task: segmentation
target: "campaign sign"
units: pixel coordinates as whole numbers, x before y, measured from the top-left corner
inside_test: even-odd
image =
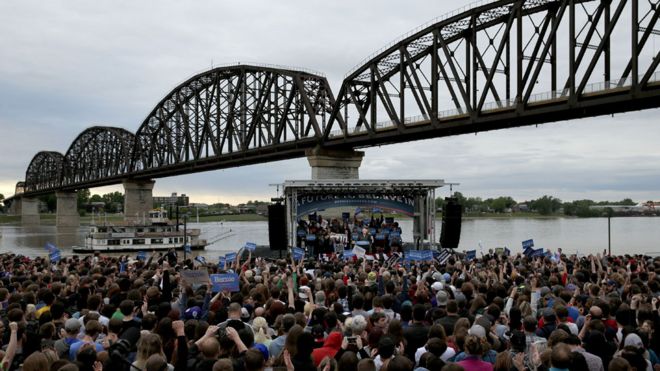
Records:
[[[306,241],[315,241],[316,239],[316,235],[314,234],[307,234],[306,237]]]
[[[476,258],[476,250],[465,251],[465,256],[466,260],[472,260]]]
[[[522,241],[522,246],[523,250],[534,247],[534,244],[533,239],[529,239],[529,240]]]
[[[305,253],[305,250],[299,247],[294,247],[292,250],[294,260],[300,260],[304,257]]]
[[[56,246],[49,242],[47,244],[46,242],[45,249],[48,251],[58,250]]]
[[[370,242],[369,241],[361,240],[360,241],[356,241],[355,244],[359,246],[369,246],[370,244]]]
[[[451,253],[449,250],[445,249],[441,250],[443,251],[439,251],[437,255],[435,254],[434,253],[434,258],[440,265],[445,264],[450,257],[451,257]]]
[[[433,259],[433,251],[429,250],[421,250],[421,254],[423,262],[424,261],[432,261]]]
[[[218,262],[218,267],[221,269],[225,269],[226,263],[226,258],[224,256],[220,256]]]
[[[498,255],[503,255],[504,253],[504,248],[502,247],[496,247],[495,250],[495,254]]]
[[[401,233],[397,231],[392,231],[389,236],[390,238],[390,239],[398,237],[400,237]]]
[[[244,247],[249,251],[253,252],[255,251],[257,246],[256,243],[250,242],[246,242]]]
[[[198,255],[195,259],[196,261],[202,264],[206,264],[206,262],[205,257]]]
[[[343,255],[344,259],[348,260],[352,259],[355,255],[353,251],[351,250],[344,250]]]
[[[342,219],[344,220],[348,220],[350,217],[350,213],[348,212],[342,212]]]
[[[393,224],[394,222],[394,218],[392,217],[386,217],[385,219],[385,223],[388,224]]]
[[[546,256],[544,254],[543,248],[539,248],[539,249],[534,250],[529,256],[533,258],[538,257],[542,257]]]
[[[191,246],[189,244],[185,244],[187,245],[184,245],[184,251],[187,253],[191,253]]]
[[[305,237],[307,233],[304,229],[298,229],[297,232],[297,236],[300,237]]]
[[[418,250],[410,250],[405,253],[406,260],[415,261],[421,261],[423,260],[423,256],[422,251]]]
[[[366,251],[364,248],[357,246],[356,245],[353,249],[353,254],[359,258],[363,258],[365,255]],[[368,241],[357,241],[360,242],[367,242],[368,244]]]
[[[206,269],[200,270],[186,270],[180,271],[180,275],[183,282],[185,282],[191,285],[196,285],[194,284],[200,285],[207,284],[209,280],[209,275]]]
[[[507,247],[504,247],[504,255],[506,256],[510,256],[511,252]]]
[[[378,233],[375,235],[375,239],[380,241],[385,240],[385,234],[383,233]]]
[[[376,208],[372,208],[372,213],[382,213],[382,209],[375,207]]]
[[[359,234],[357,233],[353,233],[351,236],[352,240],[355,241],[359,239]]]
[[[144,251],[139,251],[137,255],[137,260],[143,261],[146,260],[146,252]]]
[[[369,230],[369,234],[373,236],[373,234],[374,236],[377,232],[376,228],[370,228]]]
[[[237,253],[233,252],[235,253],[227,253],[225,256],[226,262],[229,264],[233,263],[236,259],[237,255]]]
[[[51,262],[55,262],[55,263],[59,262],[60,258],[61,258],[59,250],[54,250],[49,253],[49,258]]]
[[[209,275],[213,286],[212,291],[217,292],[223,291],[236,292],[240,291],[239,284],[239,278],[238,274],[232,273],[225,274],[215,274]]]

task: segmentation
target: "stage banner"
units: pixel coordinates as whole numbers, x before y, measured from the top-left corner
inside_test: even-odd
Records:
[[[344,250],[343,254],[343,258],[347,260],[348,260],[352,259],[355,255],[352,250]]]
[[[233,292],[237,292],[240,290],[239,285],[239,278],[238,274],[230,273],[226,274],[214,274],[210,275],[210,277],[213,287],[212,291],[215,292],[226,291]]]
[[[361,211],[361,207],[377,208],[393,210],[411,216],[414,214],[414,197],[410,197],[401,195],[391,195],[373,194],[365,193],[367,194],[335,195],[329,194],[307,195],[299,196],[297,200],[297,204],[296,208],[298,217],[312,213],[322,209],[327,209],[335,207],[357,206],[355,212],[358,215]]]

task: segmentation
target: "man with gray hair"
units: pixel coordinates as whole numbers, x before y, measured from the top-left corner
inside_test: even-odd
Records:
[[[322,291],[317,291],[315,294],[315,299],[314,303],[316,304],[316,308],[322,308],[327,309],[325,304],[326,302],[326,297],[324,292]]]

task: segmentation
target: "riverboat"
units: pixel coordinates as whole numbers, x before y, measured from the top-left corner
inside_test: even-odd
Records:
[[[168,219],[166,210],[162,209],[150,211],[148,217],[139,218],[135,221],[128,221],[111,223],[93,224],[85,238],[84,246],[73,246],[74,253],[113,252],[148,251],[158,251],[174,249],[182,250],[186,244],[193,250],[203,250],[207,244],[206,240],[200,239],[201,229],[186,229]]]

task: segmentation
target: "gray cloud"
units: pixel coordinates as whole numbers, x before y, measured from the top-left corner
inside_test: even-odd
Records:
[[[250,61],[306,67],[324,72],[336,93],[346,72],[363,59],[403,33],[439,15],[465,5],[468,1],[443,2],[378,0],[325,2],[296,0],[280,2],[262,0],[177,2],[172,0],[155,2],[107,1],[28,1],[0,3],[0,51],[0,124],[3,145],[0,151],[0,193],[11,194],[16,181],[23,178],[27,165],[36,152],[43,149],[65,152],[76,136],[88,126],[98,124],[124,127],[134,133],[148,113],[172,88],[194,74],[223,62]],[[657,190],[660,183],[657,109],[620,115],[415,142],[366,149],[366,155],[361,172],[362,178],[438,178],[461,183],[459,190],[468,195],[491,196],[510,195],[517,199],[534,198],[547,193],[565,199],[586,198],[611,198],[659,199]],[[158,180],[155,192],[163,194],[175,191],[206,201],[231,201],[273,197],[275,190],[267,184],[295,178],[309,178],[310,172],[306,159],[292,160]]]

